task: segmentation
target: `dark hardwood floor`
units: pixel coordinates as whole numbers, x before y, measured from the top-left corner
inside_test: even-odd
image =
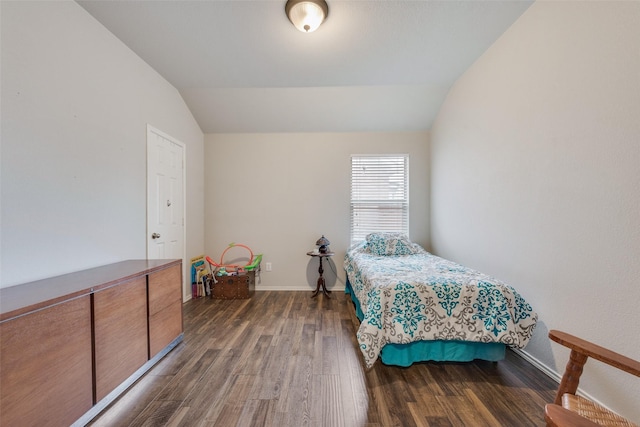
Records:
[[[507,351],[507,358],[497,363],[477,361],[469,363],[423,363],[404,368],[385,366],[378,361],[371,370],[365,371],[355,337],[358,323],[351,300],[341,292],[334,292],[331,299],[322,296],[312,299],[309,292],[267,292],[258,292],[249,300],[215,300],[204,298],[190,301],[184,305],[185,340],[93,422],[93,426],[320,426],[544,426],[543,405],[553,400],[556,383],[511,351]]]

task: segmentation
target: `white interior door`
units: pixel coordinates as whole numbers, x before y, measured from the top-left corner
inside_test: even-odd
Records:
[[[184,213],[185,209],[184,170],[184,144],[157,130],[148,125],[147,130],[147,259],[183,259],[184,265]]]

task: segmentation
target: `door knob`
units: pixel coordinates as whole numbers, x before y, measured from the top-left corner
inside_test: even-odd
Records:
[[[156,239],[161,237],[162,236],[158,233],[154,233],[151,235],[152,239]]]

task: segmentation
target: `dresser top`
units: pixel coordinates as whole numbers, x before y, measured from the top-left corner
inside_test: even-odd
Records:
[[[89,269],[44,279],[0,289],[0,322],[5,320],[37,310],[41,309],[109,287],[136,277],[149,274],[181,263],[180,259],[170,260],[128,260]]]

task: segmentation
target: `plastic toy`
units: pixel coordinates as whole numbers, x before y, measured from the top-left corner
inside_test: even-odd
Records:
[[[252,250],[247,246],[243,244],[230,243],[228,247],[223,252],[219,263],[217,263],[208,256],[205,257],[206,261],[210,264],[211,271],[219,270],[226,272],[226,274],[238,273],[244,271],[252,271],[259,267],[263,255],[259,254],[254,257]],[[249,252],[250,256],[248,263],[243,266],[236,264],[225,264],[223,260],[225,255],[230,249],[235,247],[240,247],[245,249]]]

